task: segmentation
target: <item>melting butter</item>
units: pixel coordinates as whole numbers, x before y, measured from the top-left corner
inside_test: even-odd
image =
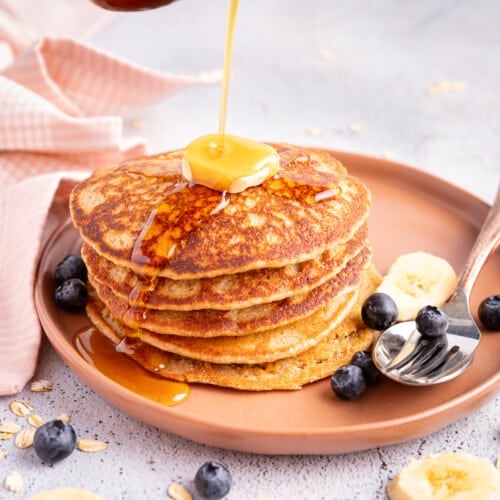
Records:
[[[266,179],[276,174],[279,168],[279,155],[271,146],[245,138],[223,134],[209,134],[196,139],[186,147],[182,164],[182,173],[187,180],[219,191],[226,191],[230,193],[239,193],[250,187],[259,185]]]
[[[250,187],[259,185],[269,177],[275,175],[279,167],[279,157],[277,153],[271,146],[248,139],[225,134],[227,103],[235,25],[239,6],[239,0],[230,0],[226,32],[224,54],[224,66],[219,124],[219,133],[202,136],[189,144],[185,150],[182,169],[184,177],[189,181],[219,191],[233,193],[239,193]]]

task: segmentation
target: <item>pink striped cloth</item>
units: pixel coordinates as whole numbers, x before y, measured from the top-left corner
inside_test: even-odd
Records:
[[[71,39],[59,38],[43,38],[21,50],[22,39],[2,30],[0,22],[0,44],[11,41],[13,61],[0,72],[0,274],[2,284],[0,288],[0,395],[14,394],[22,390],[34,373],[41,336],[41,332],[32,298],[35,269],[42,243],[67,201],[69,191],[74,182],[86,175],[85,170],[111,164],[145,153],[145,144],[139,139],[125,139],[122,132],[123,122],[121,116],[132,109],[152,104],[181,89],[196,83],[212,83],[220,78],[218,74],[210,73],[194,77],[172,75],[150,70],[111,56]]]

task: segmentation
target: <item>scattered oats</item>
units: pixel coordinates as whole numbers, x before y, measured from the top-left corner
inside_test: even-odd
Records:
[[[7,476],[4,481],[4,486],[7,490],[16,493],[20,493],[23,489],[23,481],[21,476],[18,471],[12,470],[14,471],[9,472]]]
[[[145,122],[142,120],[133,120],[130,124],[131,128],[135,129],[136,130],[141,130],[145,128]]]
[[[43,418],[38,415],[33,413],[29,415],[28,414],[27,420],[30,425],[36,428],[37,428],[44,424]]]
[[[357,123],[350,123],[348,127],[351,132],[356,133],[360,132],[362,128],[361,124]]]
[[[40,380],[33,381],[30,386],[31,393],[32,392],[47,392],[51,391],[53,387],[53,383],[50,381],[44,379],[40,379]]]
[[[450,81],[444,80],[432,85],[429,85],[426,89],[428,94],[433,95],[440,95],[453,92],[460,92],[464,91],[467,87],[466,82],[461,80],[454,80]]]
[[[12,421],[5,421],[1,423],[0,424],[0,433],[10,434],[14,434],[18,432],[21,428],[16,422]]]
[[[192,497],[190,493],[181,485],[177,483],[172,483],[168,488],[167,492],[169,496],[170,497],[174,500],[192,500]]]
[[[311,136],[318,137],[323,135],[323,130],[320,128],[316,127],[312,127],[308,129],[307,128],[306,133]]]
[[[14,433],[0,432],[0,440],[6,440],[11,439],[14,435]]]
[[[444,93],[442,86],[439,84],[435,84],[437,85],[431,85],[427,86],[426,90],[429,95],[440,95]]]
[[[33,410],[33,408],[30,402],[26,400],[15,400],[10,402],[9,407],[12,412],[13,413],[18,416],[23,417],[29,415]]]
[[[56,420],[60,420],[64,422],[69,423],[70,421],[70,415],[67,413],[63,413],[56,417]]]
[[[16,435],[14,443],[17,448],[24,449],[31,447],[33,445],[33,441],[36,429],[32,427],[33,428],[26,428],[22,430]]]
[[[81,438],[77,443],[77,448],[81,451],[91,453],[103,450],[107,448],[107,444],[104,442],[88,438]]]
[[[461,92],[467,89],[467,84],[465,81],[459,80],[455,80],[457,81],[451,81],[449,86],[450,90],[450,91],[457,92]]]
[[[8,451],[6,450],[0,450],[0,459],[2,459],[6,457],[8,453]]]
[[[391,159],[394,158],[394,152],[390,150],[386,150],[383,154],[383,157],[387,159]]]
[[[318,50],[318,54],[321,59],[325,61],[334,61],[336,58],[336,54],[332,50],[325,48],[319,48]]]

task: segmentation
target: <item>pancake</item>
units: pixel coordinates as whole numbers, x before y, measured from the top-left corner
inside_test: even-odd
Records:
[[[316,344],[339,324],[347,316],[354,305],[358,295],[358,289],[346,291],[318,310],[305,320],[300,320],[285,326],[243,336],[222,336],[209,338],[189,337],[174,335],[160,335],[144,329],[132,329],[122,324],[110,314],[106,307],[95,295],[90,298],[88,308],[95,311],[93,314],[100,314],[105,322],[115,330],[120,330],[124,336],[136,338],[159,349],[202,361],[208,361],[214,363],[228,363],[251,364],[267,362],[295,355],[300,353]]]
[[[73,189],[70,199],[70,214],[83,239],[82,256],[87,266],[90,295],[86,312],[96,327],[116,344],[117,348],[157,375],[176,380],[205,383],[247,390],[298,389],[303,385],[325,377],[350,360],[354,353],[370,346],[374,333],[365,327],[359,315],[362,302],[381,281],[371,262],[371,248],[368,238],[367,219],[371,201],[367,187],[327,152],[273,143],[281,159],[278,174],[238,194],[222,193],[187,181],[181,176],[183,150],[138,159],[98,171]]]
[[[83,244],[82,255],[88,270],[94,280],[109,287],[114,294],[129,302],[130,306],[154,309],[187,310],[207,309],[228,310],[245,308],[253,305],[277,301],[301,293],[305,293],[326,282],[343,269],[349,260],[358,254],[366,246],[368,230],[365,223],[349,241],[323,253],[318,258],[295,264],[291,264],[278,268],[268,268],[209,278],[186,280],[176,280],[160,277],[151,281],[123,266],[118,266],[101,256],[87,244]],[[147,293],[136,293],[141,286],[147,288]]]
[[[98,308],[89,307],[88,315],[100,331],[118,345],[118,349],[136,361],[146,369],[158,375],[175,380],[193,383],[197,382],[250,391],[281,390],[290,390],[299,389],[304,385],[329,376],[339,367],[350,362],[354,353],[369,348],[373,339],[373,331],[365,327],[360,316],[361,305],[366,297],[375,290],[380,281],[380,275],[370,266],[367,283],[360,292],[357,302],[347,319],[342,322],[328,335],[313,347],[297,355],[271,362],[250,365],[234,364],[221,364],[198,361],[191,358],[163,351],[137,339],[125,337],[123,329],[117,324],[114,329],[104,320]]]
[[[226,311],[207,309],[188,311],[159,310],[129,307],[128,301],[116,296],[109,287],[98,282],[89,274],[89,281],[96,290],[97,294],[107,307],[113,317],[118,318],[126,325],[132,328],[143,328],[159,334],[164,334],[199,337],[235,336],[246,335],[285,325],[307,317],[336,297],[339,293],[359,286],[362,270],[369,265],[371,257],[371,248],[366,248],[351,260],[342,271],[322,285],[308,292],[295,295],[279,301]]]
[[[128,268],[116,265],[101,256],[85,243],[82,248],[82,255],[91,274],[95,280],[110,287],[114,293],[129,301],[130,305],[155,309],[191,310],[208,308],[226,310],[246,307],[256,304],[275,301],[319,286],[341,270],[349,259],[358,253],[366,242],[367,228],[364,224],[352,240],[335,248],[335,252],[327,250],[319,258],[296,264],[292,264],[279,268],[269,268],[234,274],[196,280],[175,280],[157,277],[148,294],[136,294],[132,293],[136,287],[143,286],[148,278],[134,273]]]
[[[128,162],[113,168],[99,171],[75,187],[70,197],[70,209],[73,221],[84,241],[98,253],[118,266],[127,267],[137,273],[174,279],[198,279],[245,272],[256,269],[280,267],[317,258],[329,249],[349,241],[366,220],[370,205],[370,193],[361,180],[349,175],[341,164],[327,153],[281,144],[273,144],[280,156],[280,170],[278,175],[236,195],[217,192],[200,185],[190,185],[181,176],[182,150]]]

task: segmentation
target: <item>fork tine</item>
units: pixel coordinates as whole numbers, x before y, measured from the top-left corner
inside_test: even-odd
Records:
[[[449,350],[444,349],[444,358],[440,355],[440,363],[432,371],[424,370],[421,374],[420,372],[414,373],[402,374],[401,379],[402,380],[414,381],[419,379],[420,377],[424,377],[428,380],[432,380],[432,383],[437,383],[441,381],[445,381],[448,374],[456,372],[457,368],[460,369],[464,364],[469,365],[468,358],[460,351],[459,346],[455,345]],[[445,378],[445,380],[440,379]]]
[[[426,345],[420,341],[416,344],[416,345],[414,349],[406,356],[403,359],[396,363],[388,367],[388,371],[390,371],[397,370],[411,362],[423,349],[425,349]]]
[[[428,350],[432,348],[435,342],[433,344],[433,339],[429,339],[422,337],[420,337],[412,351],[406,356],[398,362],[393,365],[388,367],[389,370],[397,370],[409,368],[421,358],[425,356]]]
[[[421,376],[430,372],[439,366],[446,359],[448,351],[447,349],[448,343],[446,335],[442,335],[430,341],[427,349],[423,351],[422,355],[415,359],[411,365],[399,372],[403,376],[406,375]]]
[[[453,371],[462,364],[467,357],[461,352],[459,346],[455,344],[448,352],[444,361],[440,365],[426,375],[430,378],[437,380],[445,376],[448,372]]]
[[[468,356],[461,353],[454,364],[450,367],[439,375],[434,381],[436,383],[446,382],[446,381],[455,377],[459,374],[463,372],[471,364],[473,360],[473,356]]]

